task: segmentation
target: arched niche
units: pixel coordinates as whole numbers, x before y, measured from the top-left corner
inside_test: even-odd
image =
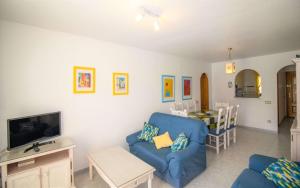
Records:
[[[243,70],[242,70],[236,75],[235,80],[235,97],[248,98],[259,98],[262,94],[262,87],[261,83],[262,83],[261,77],[257,71],[250,69],[245,69]]]

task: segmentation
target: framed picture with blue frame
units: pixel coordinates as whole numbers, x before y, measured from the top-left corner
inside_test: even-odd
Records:
[[[168,102],[174,102],[175,100],[175,76],[171,75],[162,75],[161,80],[162,78],[162,101],[163,103]]]
[[[188,100],[192,99],[192,77],[184,76],[182,76],[182,100]]]

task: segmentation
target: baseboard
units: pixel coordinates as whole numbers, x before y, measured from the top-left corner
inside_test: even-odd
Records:
[[[239,125],[236,127],[246,129],[259,131],[262,132],[274,134],[278,134],[278,132],[277,131],[264,129],[253,127],[246,126],[240,125]]]
[[[83,173],[84,173],[89,170],[88,167],[78,170],[77,170],[73,173],[76,175]]]

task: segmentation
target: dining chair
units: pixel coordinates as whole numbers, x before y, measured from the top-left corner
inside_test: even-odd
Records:
[[[239,105],[235,105],[237,106],[230,106],[229,108],[229,112],[226,132],[227,136],[227,142],[228,148],[230,145],[230,140],[233,140],[233,143],[236,143],[236,131],[237,123],[238,113]],[[231,138],[231,134],[232,132],[232,136]]]
[[[200,108],[196,106],[198,105],[199,107],[199,102],[195,100],[191,100],[191,101],[184,102],[183,104],[183,108],[186,110],[188,111],[186,112],[195,112]]]
[[[215,105],[214,109],[217,110],[220,108],[225,108],[229,107],[229,103],[227,102],[216,102]]]
[[[226,139],[226,130],[228,114],[229,107],[225,108],[219,108],[218,113],[217,121],[215,124],[215,128],[209,128],[208,139],[209,140],[207,146],[212,148],[216,149],[217,154],[219,154],[219,149],[222,145],[223,146],[225,151],[226,149],[227,144]],[[214,142],[215,142],[215,144],[211,143]]]
[[[188,117],[188,112],[185,110],[180,111],[182,110],[171,110],[171,114],[174,115],[185,117]]]
[[[193,103],[194,104],[193,109],[194,107],[193,111],[196,112],[200,111],[200,104],[198,100],[194,100]]]

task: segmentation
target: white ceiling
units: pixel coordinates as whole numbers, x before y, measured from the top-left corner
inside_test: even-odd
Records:
[[[233,58],[241,58],[300,49],[300,0],[295,0],[0,0],[0,19],[18,22],[48,29],[76,34],[137,47],[196,59],[207,62],[213,62],[227,59],[227,47],[233,47]],[[157,32],[153,31],[152,20],[146,19],[139,24],[135,20],[139,5],[153,5],[158,6],[162,9],[161,30]]]

